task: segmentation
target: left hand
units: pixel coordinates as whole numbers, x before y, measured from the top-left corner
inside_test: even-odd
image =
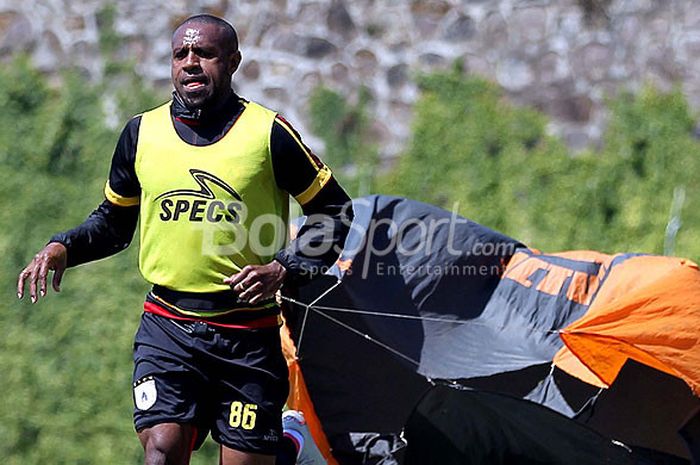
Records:
[[[255,304],[259,302],[273,297],[276,292],[280,289],[286,275],[286,270],[283,265],[277,261],[273,261],[265,265],[250,265],[246,266],[238,273],[232,275],[224,280],[224,283],[229,284],[234,291],[237,292],[240,300],[251,304]]]

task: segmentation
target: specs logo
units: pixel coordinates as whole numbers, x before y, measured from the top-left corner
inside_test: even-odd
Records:
[[[210,173],[197,169],[189,169],[190,174],[199,187],[199,190],[193,189],[178,189],[166,192],[156,197],[155,202],[160,201],[161,212],[159,216],[162,221],[177,221],[184,217],[191,222],[201,222],[218,223],[222,222],[239,223],[241,219],[241,215],[245,207],[239,194],[224,181]],[[211,188],[212,184],[226,192],[233,201],[225,201],[217,198]]]

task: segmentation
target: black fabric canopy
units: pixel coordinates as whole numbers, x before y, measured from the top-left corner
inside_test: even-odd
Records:
[[[501,277],[513,253],[534,254],[517,240],[433,206],[397,197],[375,196],[354,200],[355,218],[340,260],[324,277],[296,290],[287,289],[287,319],[303,376],[320,423],[340,465],[394,465],[402,461],[406,442],[400,437],[405,426],[413,465],[473,463],[636,465],[651,463],[675,465],[689,462],[661,454],[654,459],[643,459],[640,450],[618,446],[608,438],[622,439],[625,444],[658,448],[672,454],[687,454],[677,434],[677,421],[699,404],[683,381],[645,367],[647,371],[624,368],[620,378],[631,380],[616,391],[617,382],[594,403],[598,389],[552,368],[552,358],[563,345],[558,332],[586,313],[587,305],[560,295],[547,294],[536,289],[548,276],[532,273],[529,287]],[[597,263],[538,254],[538,260],[591,276],[599,272]],[[664,411],[653,420],[643,417],[660,408]],[[619,255],[616,264],[634,255]]]

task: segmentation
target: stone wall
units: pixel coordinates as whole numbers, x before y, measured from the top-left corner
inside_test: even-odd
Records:
[[[680,83],[694,108],[700,107],[700,55],[700,8],[691,0],[237,0],[180,0],[161,2],[123,0],[116,2],[116,31],[126,38],[121,54],[138,60],[137,71],[160,86],[169,86],[169,38],[173,25],[190,13],[206,11],[225,16],[239,28],[244,61],[234,79],[240,94],[278,109],[304,131],[309,94],[321,83],[353,98],[360,86],[368,86],[374,97],[373,109],[379,146],[387,157],[399,153],[410,132],[411,110],[418,93],[412,77],[419,72],[448,68],[459,60],[468,72],[482,75],[498,82],[515,102],[534,105],[553,117],[551,131],[562,136],[572,148],[580,148],[599,140],[605,124],[604,99],[622,88],[636,88],[648,80],[667,88]],[[36,65],[50,73],[65,64],[77,65],[98,80],[104,66],[99,57],[99,11],[108,3],[102,0],[0,0],[0,47],[4,57],[15,51],[29,51]]]

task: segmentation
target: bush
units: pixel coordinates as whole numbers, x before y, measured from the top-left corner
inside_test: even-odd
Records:
[[[14,284],[21,269],[52,234],[80,223],[103,199],[102,192],[119,129],[106,126],[103,97],[107,88],[116,93],[123,91],[107,84],[92,84],[75,71],[65,70],[59,87],[50,87],[46,78],[31,67],[26,58],[20,57],[0,71],[0,103],[4,107],[0,119],[5,131],[0,132],[0,193],[3,207],[0,211],[0,250],[4,259],[0,265],[0,281],[5,283],[0,315],[3,336],[0,340],[0,388],[5,398],[0,412],[1,464],[51,464],[137,463],[143,457],[131,422],[131,347],[146,287],[136,270],[135,248],[113,259],[67,271],[61,296],[49,295],[37,305],[17,301]],[[152,91],[150,97],[135,105],[150,105],[154,98]],[[117,109],[118,113],[134,111],[124,106]],[[208,456],[213,462],[215,454],[213,450]]]
[[[367,110],[370,98],[369,92],[365,89],[360,90],[357,103],[351,104],[341,95],[325,87],[319,87],[312,95],[310,101],[310,112],[312,131],[323,139],[325,146],[324,161],[333,169],[336,176],[351,196],[360,196],[369,194],[373,189],[375,174],[378,163],[378,151],[370,142],[370,122]]]
[[[131,425],[131,344],[147,286],[136,271],[136,246],[115,258],[68,271],[61,296],[50,295],[38,305],[15,301],[14,286],[17,274],[54,232],[77,225],[102,199],[102,192],[118,130],[107,125],[103,108],[105,93],[114,98],[120,123],[135,112],[153,106],[158,99],[130,73],[112,76],[117,80],[93,85],[76,73],[66,70],[60,87],[55,88],[22,57],[1,70],[0,123],[5,130],[0,133],[0,224],[1,280],[5,285],[0,314],[0,390],[5,397],[0,413],[0,464],[50,464],[136,463],[143,457]],[[606,251],[638,251],[661,253],[674,190],[683,186],[687,197],[679,215],[683,223],[675,243],[675,254],[700,259],[700,188],[698,181],[700,146],[691,133],[696,124],[680,91],[664,93],[649,87],[637,95],[625,94],[610,102],[612,112],[602,151],[571,155],[560,141],[546,134],[546,118],[537,112],[509,105],[497,87],[483,80],[447,72],[421,78],[422,97],[417,105],[413,139],[394,172],[379,181],[378,191],[403,195],[449,208],[456,204],[460,213],[547,251],[588,248]],[[327,158],[356,193],[362,193],[375,176],[376,151],[369,142],[366,95],[354,106],[330,91],[320,90],[312,102],[314,128],[327,144]],[[193,460],[193,464],[213,463],[218,450],[210,443]]]
[[[604,140],[604,149],[574,155],[558,140],[546,134],[546,118],[533,110],[510,105],[495,85],[482,79],[451,72],[425,76],[420,79],[421,97],[416,106],[412,141],[395,169],[380,182],[380,191],[410,197],[450,209],[455,208],[462,215],[511,235],[534,247],[549,251],[572,249],[593,249],[608,252],[635,251],[659,254],[664,253],[664,239],[675,188],[682,187],[686,193],[686,201],[681,213],[682,226],[677,237],[675,254],[700,259],[700,219],[697,206],[700,201],[698,178],[700,147],[692,132],[696,123],[680,90],[665,94],[649,86],[637,95],[626,93],[610,102],[611,118]]]

